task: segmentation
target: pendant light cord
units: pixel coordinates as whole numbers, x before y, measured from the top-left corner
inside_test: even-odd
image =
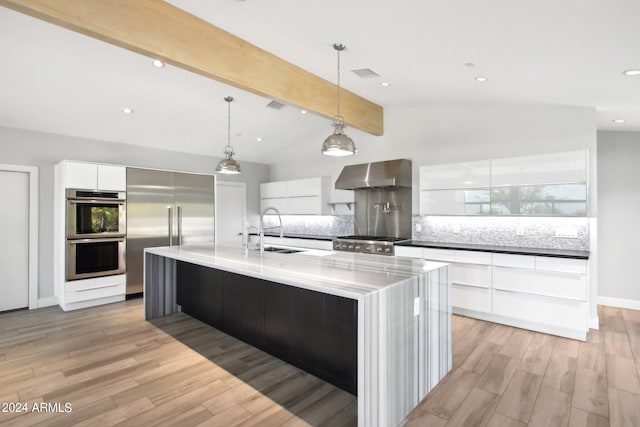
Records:
[[[340,119],[341,120],[340,109],[340,105],[341,101],[340,96],[340,57],[341,49],[337,49],[337,115]]]
[[[231,120],[230,116],[231,114],[231,110],[230,106],[231,102],[229,100],[228,105],[228,144],[226,145],[230,146],[230,126]]]

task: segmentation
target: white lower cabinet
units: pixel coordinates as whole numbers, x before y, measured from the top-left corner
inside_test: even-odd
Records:
[[[575,339],[585,340],[588,329],[588,269],[586,260],[551,257],[481,252],[462,250],[423,248],[421,258],[449,263],[452,286],[452,305],[454,313]],[[398,246],[395,255],[419,258],[419,248]]]
[[[116,275],[87,279],[66,282],[64,285],[64,296],[59,303],[65,311],[89,307],[113,302],[124,301],[126,292],[126,274]]]
[[[569,299],[548,297],[537,295],[495,289],[493,296],[493,313],[504,318],[506,323],[515,326],[582,340],[586,340],[588,307],[586,302],[578,301]]]

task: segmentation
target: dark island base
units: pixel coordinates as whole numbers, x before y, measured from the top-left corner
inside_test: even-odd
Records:
[[[177,301],[183,312],[312,374],[352,394],[357,395],[357,342],[358,302],[352,299],[331,295],[201,266],[183,261],[177,261]]]

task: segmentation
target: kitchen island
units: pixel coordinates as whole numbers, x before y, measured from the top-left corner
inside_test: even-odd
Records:
[[[183,311],[336,385],[358,396],[358,426],[397,426],[451,368],[451,319],[450,282],[447,264],[414,259],[322,251],[306,251],[295,254],[263,253],[233,246],[213,245],[188,246],[145,249],[145,318],[150,319]]]

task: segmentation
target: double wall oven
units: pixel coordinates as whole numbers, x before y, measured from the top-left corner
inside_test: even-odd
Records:
[[[66,194],[66,275],[67,281],[126,273],[125,259],[126,233],[126,192],[99,191],[78,189],[67,189]]]

